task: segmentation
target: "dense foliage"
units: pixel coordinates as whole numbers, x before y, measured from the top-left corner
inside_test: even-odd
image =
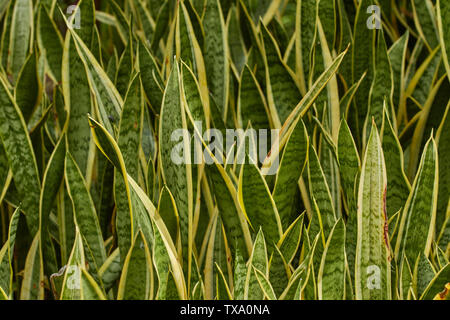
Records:
[[[120,0],[82,0],[74,4],[56,0],[0,0],[1,37],[0,66],[0,299],[449,299],[450,279],[450,1],[446,0]],[[266,148],[248,132],[273,133]],[[232,131],[235,136],[232,142],[219,140]],[[241,151],[245,162],[236,161]]]

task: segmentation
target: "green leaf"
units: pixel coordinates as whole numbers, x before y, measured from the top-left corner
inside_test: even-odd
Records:
[[[446,32],[445,26],[448,26],[449,21],[450,17],[450,2],[446,1],[437,0],[436,5],[436,11],[437,25],[439,36],[440,43],[445,67],[446,67],[447,75],[450,80],[450,33]]]
[[[418,259],[414,273],[414,281],[416,285],[417,296],[421,296],[429,284],[433,279],[436,273],[432,264],[430,260],[422,253]]]
[[[284,257],[278,248],[279,247],[275,247],[275,249],[272,254],[270,261],[269,272],[269,278],[274,292],[277,297],[279,297],[287,286],[289,282],[289,276],[288,271],[289,269]]]
[[[419,159],[421,150],[424,144],[425,133],[427,122],[430,116],[431,109],[438,94],[442,84],[446,80],[444,74],[434,85],[429,94],[426,102],[423,108],[420,112],[420,116],[415,127],[409,154],[410,154],[409,159],[408,176],[411,181],[413,180],[419,163]]]
[[[273,288],[266,275],[259,270],[254,267],[252,267],[256,277],[261,289],[263,292],[265,297],[270,300],[275,300],[277,299]]]
[[[42,253],[45,271],[47,274],[52,273],[57,271],[56,257],[55,259],[54,253],[51,247],[49,235],[50,215],[52,209],[64,178],[64,167],[66,152],[66,136],[62,135],[48,161],[44,175],[40,197],[39,216],[39,226],[40,246]]]
[[[296,105],[300,101],[302,97],[296,83],[284,62],[283,61],[278,47],[273,37],[268,30],[266,26],[261,26],[262,32],[264,48],[264,59],[266,71],[266,81],[267,99],[271,117],[275,128],[280,128],[289,116]]]
[[[160,153],[162,172],[164,180],[174,197],[179,216],[181,243],[182,243],[184,263],[190,263],[191,259],[192,242],[193,240],[191,231],[193,215],[193,192],[192,179],[190,141],[187,130],[187,122],[183,104],[181,98],[180,77],[178,63],[175,62],[168,80],[162,104],[159,134]]]
[[[145,32],[147,40],[148,38],[149,40],[152,36],[154,31],[155,23],[152,17],[152,15],[150,11],[147,7],[147,2],[145,2],[141,0],[140,0],[135,3],[131,4],[131,6],[135,6],[137,11],[136,15],[138,18],[140,23],[141,29]]]
[[[139,159],[138,155],[141,147],[140,143],[142,136],[142,129],[144,104],[139,76],[135,75],[129,85],[126,96],[120,119],[117,145],[121,152],[126,170],[127,174],[137,181],[139,176]],[[133,221],[133,228],[130,224],[130,219],[136,219],[136,215],[130,215],[131,209],[127,195],[127,188],[124,182],[123,173],[116,169],[115,175],[114,194],[117,212],[117,224],[118,232],[120,232],[119,247],[121,247],[121,255],[124,260],[129,247],[128,239],[134,238],[137,231],[135,225],[137,221]],[[137,209],[133,204],[133,211]]]
[[[79,228],[81,233],[93,255],[96,269],[100,268],[106,259],[106,254],[101,231],[96,213],[94,204],[87,188],[83,177],[72,156],[67,152],[65,163],[65,178],[69,195],[72,201],[75,221]]]
[[[109,132],[108,133],[104,127],[93,119],[89,117],[89,121],[93,136],[97,146],[104,155],[115,167],[121,173],[125,187],[128,210],[127,215],[118,215],[116,225],[119,247],[121,251],[121,259],[125,259],[127,253],[133,240],[135,219],[134,219],[132,202],[131,193],[127,177],[127,172],[122,154],[116,142]]]
[[[239,87],[239,93],[237,111],[239,119],[240,127],[245,128],[250,121],[252,127],[256,130],[269,128],[270,115],[264,94],[254,75],[248,65],[245,65],[242,72]]]
[[[76,47],[78,54],[84,65],[90,88],[96,100],[96,108],[101,122],[111,134],[115,134],[113,127],[117,122],[121,113],[123,102],[122,98],[112,82],[92,53],[87,46],[75,32],[71,32],[71,35]]]
[[[139,68],[141,76],[142,82],[143,87],[148,100],[153,109],[157,112],[159,112],[161,108],[162,101],[163,95],[163,83],[159,69],[157,64],[154,58],[149,51],[142,42],[139,42],[138,50],[139,62]]]
[[[273,197],[277,206],[283,230],[287,228],[290,222],[291,214],[293,213],[296,190],[298,187],[298,182],[304,169],[308,155],[308,146],[309,142],[306,128],[302,119],[299,118],[295,124],[284,149],[284,150],[276,177],[275,186],[273,192]]]
[[[391,258],[387,225],[387,218],[385,210],[385,196],[387,183],[385,163],[380,139],[374,122],[372,128],[366,149],[362,166],[358,195],[358,202],[357,219],[358,227],[355,264],[356,268],[355,277],[356,295],[356,299],[391,299],[391,266],[390,262]]]
[[[182,268],[177,256],[175,246],[165,225],[157,214],[156,209],[145,193],[130,176],[128,178],[130,187],[146,211],[151,220],[153,226],[152,228],[154,232],[153,257],[158,275],[160,279],[167,270],[170,264],[172,279],[166,280],[164,281],[172,281],[174,286],[176,286],[177,296],[182,299],[187,299],[187,290]],[[167,287],[162,290],[168,290]],[[164,298],[165,293],[161,296]],[[142,226],[144,223],[140,222]]]
[[[169,25],[170,13],[170,2],[163,2],[158,11],[155,28],[155,31],[152,39],[151,46],[152,51],[156,51],[160,43],[161,38],[163,37],[166,32],[167,28],[170,24]]]
[[[418,0],[415,0],[411,2],[413,9],[414,17],[414,21],[417,29],[421,37],[429,48],[430,51],[435,48],[439,44],[435,13],[434,8],[434,4],[429,0],[422,1]]]
[[[180,59],[189,65],[195,66],[195,60],[194,53],[193,42],[196,41],[194,32],[191,32],[192,25],[190,20],[189,15],[183,2],[181,2],[177,4],[178,6],[177,14],[176,39],[176,53],[177,59]]]
[[[449,212],[450,208],[450,162],[446,161],[450,155],[450,104],[448,104],[440,126],[437,132],[436,141],[438,146],[439,168],[439,185],[437,205],[436,224],[436,233],[438,234],[445,226],[445,221],[448,216],[450,216]],[[447,244],[445,243],[440,243],[441,247],[445,248]]]
[[[355,20],[353,36],[352,65],[353,83],[359,80],[364,73],[366,73],[365,77],[362,81],[358,90],[355,96],[356,109],[357,128],[352,128],[354,132],[358,132],[358,138],[362,131],[362,127],[367,114],[368,104],[368,100],[370,89],[374,75],[375,55],[374,42],[375,44],[375,29],[373,30],[367,28],[367,20],[369,17],[366,12],[369,6],[375,4],[373,0],[361,0],[358,5]],[[367,126],[370,126],[370,117]]]
[[[26,125],[18,106],[11,95],[6,84],[3,79],[0,79],[0,115],[0,136],[9,161],[16,187],[18,191],[20,199],[22,203],[21,208],[26,213],[27,224],[32,234],[36,233],[38,229],[39,195],[40,193],[40,180],[35,157]]]
[[[44,300],[44,278],[41,261],[42,261],[41,252],[39,249],[39,242],[40,236],[38,232],[35,237],[30,248],[26,258],[23,279],[21,288],[20,293],[20,300]]]
[[[282,230],[280,218],[276,206],[266,182],[260,172],[260,171],[250,158],[246,157],[248,159],[241,169],[239,181],[239,197],[243,205],[244,214],[247,216],[254,231],[255,232],[261,228],[267,239],[269,248],[272,248],[278,242],[282,235]]]
[[[292,124],[297,118],[298,116],[301,118],[305,115],[309,108],[314,102],[317,97],[325,87],[330,80],[337,71],[338,68],[343,59],[344,55],[346,54],[347,50],[336,57],[332,64],[328,67],[316,81],[311,88],[293,110],[286,120],[282,128],[281,127],[280,137],[285,140],[288,136],[288,133]],[[264,161],[262,172],[264,176],[270,168],[273,161],[278,155],[278,152],[271,152],[270,156]],[[284,144],[280,143],[279,145],[281,146]]]
[[[302,92],[306,92],[306,90],[309,86],[309,79],[311,64],[311,51],[314,41],[316,26],[316,20],[318,7],[316,2],[312,1],[297,0],[296,11],[295,38],[296,60],[296,71],[299,75],[302,91]]]
[[[221,111],[223,119],[227,119],[229,74],[228,48],[225,23],[219,0],[206,0],[206,7],[202,22],[205,33],[203,53],[208,87],[218,105],[220,111]]]
[[[68,262],[66,266],[64,274],[63,284],[60,297],[61,300],[78,300],[82,299],[81,290],[81,268],[84,268],[85,264],[85,258],[82,240],[79,228],[76,226],[76,234],[73,248],[70,255]]]
[[[126,17],[125,18],[125,14],[119,5],[113,0],[110,1],[111,7],[112,11],[113,10],[115,18],[115,25],[122,41],[125,44],[129,42],[128,32],[129,28],[129,23]]]
[[[13,255],[15,243],[17,229],[19,221],[20,212],[18,207],[15,211],[11,217],[9,224],[7,239],[6,243],[3,246],[0,251],[0,288],[2,291],[2,295],[4,295],[6,300],[12,298],[13,272]]]
[[[9,187],[10,183],[12,179],[12,175],[11,171],[9,167],[9,164],[6,152],[3,146],[3,144],[0,137],[0,187],[1,185],[0,194],[0,202],[4,200],[3,199]]]
[[[109,290],[120,277],[122,269],[120,262],[120,251],[117,247],[110,255],[106,260],[103,265],[99,268],[98,273],[102,280],[103,285],[105,290]]]
[[[115,83],[117,90],[121,96],[125,96],[128,86],[131,79],[133,67],[133,60],[134,62],[133,55],[134,51],[133,46],[133,42],[128,42],[119,60],[115,77]]]
[[[44,56],[48,66],[51,77],[57,82],[61,82],[61,66],[63,50],[63,41],[55,23],[50,17],[46,7],[40,4],[37,21],[37,41],[40,51]]]
[[[151,298],[153,293],[153,270],[150,252],[149,248],[142,232],[140,230],[135,238],[135,239],[125,260],[120,279],[118,291],[118,300],[146,300]]]
[[[404,164],[403,151],[400,143],[392,125],[392,123],[385,108],[382,148],[385,155],[386,170],[387,176],[386,208],[388,218],[392,217],[397,212],[403,208],[407,199],[411,188],[408,180],[404,172]]]
[[[339,219],[331,231],[324,250],[319,270],[317,283],[318,287],[318,297],[322,300],[342,300],[345,296],[345,266],[346,262],[345,249],[345,226],[343,220]]]
[[[172,239],[177,239],[178,234],[179,230],[179,222],[178,213],[175,201],[173,196],[169,189],[165,185],[161,191],[159,198],[158,205],[158,212],[167,227]]]
[[[393,76],[391,66],[388,55],[387,47],[383,32],[381,30],[378,34],[375,63],[375,71],[373,81],[370,89],[369,104],[367,115],[364,127],[364,132],[366,133],[363,137],[365,142],[365,137],[368,137],[368,130],[371,124],[373,118],[378,128],[382,127],[384,108],[386,108],[388,118],[393,118],[392,102],[393,88]]]
[[[317,204],[317,209],[320,211],[320,215],[321,233],[322,231],[326,240],[330,232],[336,221],[336,215],[330,191],[322,168],[317,155],[316,151],[311,144],[309,148],[308,175],[308,179],[310,191],[310,195]],[[314,232],[319,232],[315,227],[311,235],[315,237]],[[317,222],[316,218],[312,219]]]
[[[356,217],[356,182],[360,172],[360,161],[358,151],[354,140],[347,123],[344,118],[340,124],[337,147],[338,160],[340,172],[341,182],[346,198],[348,209],[348,213],[349,217]]]
[[[399,298],[404,300],[409,299],[412,290],[413,282],[413,275],[411,271],[410,265],[407,258],[403,254],[403,262],[401,267],[398,284]]]
[[[33,35],[33,2],[30,0],[16,0],[12,12],[10,37],[9,44],[8,67],[7,69],[11,74],[14,83],[17,79],[20,71],[25,62],[28,55],[32,51]]]
[[[90,45],[92,42],[94,37],[95,15],[95,5],[94,0],[82,0],[77,4],[78,8],[74,10],[79,10],[80,18],[80,25],[75,28],[71,28],[79,35],[83,42]]]
[[[216,262],[215,266],[217,270],[216,279],[216,283],[217,299],[220,300],[230,300],[232,299],[230,290],[227,283],[224,275],[218,264]]]
[[[448,284],[448,279],[450,279],[450,264],[447,264],[446,266],[439,271],[431,281],[420,298],[422,300],[430,300],[434,298],[437,294],[445,290],[445,285]]]
[[[409,32],[407,32],[397,40],[390,48],[388,52],[392,70],[394,80],[393,101],[393,105],[396,112],[398,107],[400,102],[401,96],[403,94],[405,87],[405,66],[407,47],[409,39]]]
[[[234,266],[234,287],[233,285],[234,290],[233,295],[234,299],[239,300],[240,300],[244,299],[244,295],[246,278],[247,272],[246,263],[240,250],[238,249],[236,253]]]
[[[77,227],[76,237],[73,249],[67,265],[65,271],[61,296],[61,300],[104,300],[106,299],[103,292],[94,279],[87,271],[85,265],[85,259],[81,235]]]
[[[334,47],[335,40],[337,27],[336,14],[336,0],[331,0],[329,1],[320,1],[318,6],[319,10],[318,12],[318,16],[323,27],[324,32],[326,37],[326,41],[327,41],[330,48]]]
[[[249,257],[251,249],[250,241],[250,235],[246,218],[238,202],[237,196],[237,192],[224,169],[218,164],[217,164],[207,166],[207,173],[210,178],[220,215],[223,222],[228,239],[229,242],[234,251],[239,247],[245,259]]]
[[[62,86],[64,94],[64,100],[65,106],[69,112],[69,120],[67,134],[68,144],[68,148],[79,166],[81,171],[85,175],[88,169],[89,155],[89,151],[91,139],[91,134],[89,128],[89,124],[85,115],[92,112],[91,99],[91,94],[87,75],[84,71],[84,66],[82,61],[78,55],[75,44],[72,37],[68,34],[66,37],[64,45],[62,72]]]
[[[81,295],[83,300],[106,300],[106,298],[102,290],[91,275],[84,269],[81,269]]]
[[[234,6],[230,9],[227,20],[228,32],[228,43],[230,56],[236,70],[240,75],[245,67],[246,61],[246,50],[245,45],[239,23],[236,6],[235,8]]]
[[[425,146],[419,168],[409,196],[403,211],[396,247],[396,255],[405,253],[406,257],[410,263],[415,263],[422,251],[427,258],[431,249],[432,242],[435,232],[436,207],[438,186],[438,160],[436,144],[432,136]]]
[[[252,253],[249,260],[244,290],[244,299],[255,300],[261,300],[264,296],[264,292],[261,288],[259,284],[257,276],[255,274],[254,269],[258,270],[263,274],[267,276],[268,274],[268,259],[267,255],[266,244],[262,230],[260,229],[256,237],[254,244]]]
[[[41,98],[42,88],[38,78],[37,69],[37,61],[35,53],[28,56],[18,76],[15,88],[14,89],[14,97],[21,111],[23,116],[26,123],[28,123],[32,115],[39,103]]]
[[[278,247],[281,253],[287,264],[290,264],[294,258],[297,251],[299,247],[300,241],[302,234],[302,229],[304,225],[304,213],[302,213],[287,229],[278,243]]]

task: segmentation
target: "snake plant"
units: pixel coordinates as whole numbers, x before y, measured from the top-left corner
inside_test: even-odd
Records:
[[[153,299],[386,300],[450,299],[450,1],[442,0],[83,0],[0,0],[0,299]]]

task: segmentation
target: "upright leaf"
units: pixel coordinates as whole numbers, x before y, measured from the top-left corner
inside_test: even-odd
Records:
[[[80,230],[81,234],[86,241],[89,248],[93,255],[96,269],[100,268],[106,259],[106,254],[101,231],[96,213],[94,204],[87,188],[83,177],[72,156],[68,153],[66,154],[65,169],[65,177],[68,191],[72,201],[75,220]]]
[[[203,18],[203,27],[205,32],[204,45],[204,60],[206,72],[208,87],[218,105],[220,111],[221,111],[223,119],[227,119],[228,97],[229,75],[228,49],[225,23],[219,0],[206,0],[206,6]]]
[[[434,139],[430,138],[425,147],[422,156],[420,165],[409,196],[403,212],[396,247],[396,255],[404,253],[409,262],[414,265],[422,252],[428,257],[434,236],[438,185],[438,158],[436,145]]]
[[[9,161],[9,165],[12,171],[18,193],[22,203],[21,208],[26,214],[27,224],[32,234],[36,233],[38,229],[39,195],[40,193],[40,180],[35,157],[26,125],[19,108],[11,95],[7,85],[2,78],[0,81],[0,117],[0,136]]]
[[[373,122],[362,166],[358,195],[358,202],[357,219],[358,227],[355,266],[356,268],[355,277],[356,299],[391,299],[391,256],[387,226],[387,215],[385,209],[385,196],[387,183],[385,163],[381,143],[376,126]]]
[[[339,218],[332,230],[325,246],[322,258],[318,275],[318,295],[319,299],[328,300],[340,300],[345,298],[345,278],[346,274],[345,269],[346,264],[345,247],[345,226],[343,220]]]

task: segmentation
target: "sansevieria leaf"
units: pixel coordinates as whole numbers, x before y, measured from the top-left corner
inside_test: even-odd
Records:
[[[345,51],[335,58],[333,62],[316,81],[311,88],[307,93],[292,111],[286,120],[281,129],[280,133],[280,137],[281,143],[287,139],[289,130],[292,123],[296,120],[298,116],[303,117],[314,102],[317,97],[320,93],[325,87],[332,77],[337,70],[345,55],[348,51]],[[274,159],[278,156],[278,152],[271,152],[270,156],[266,158],[263,167],[262,171],[263,175],[269,170]],[[283,142],[278,145],[282,146]]]
[[[2,107],[0,109],[0,135],[5,149],[16,186],[22,201],[21,209],[25,212],[28,226],[33,234],[37,233],[38,227],[39,197],[40,189],[40,180],[35,155],[31,143],[27,128],[21,112],[3,79],[0,79],[0,103]]]
[[[262,299],[264,296],[264,292],[261,288],[259,284],[257,276],[255,273],[254,269],[259,270],[263,275],[267,275],[268,271],[268,261],[266,245],[264,235],[261,229],[260,229],[256,237],[254,244],[253,250],[249,261],[249,265],[247,269],[247,273],[245,285],[244,298],[252,300],[258,299]]]
[[[40,300],[44,299],[44,283],[42,266],[41,261],[41,252],[39,249],[39,240],[40,236],[38,232],[35,237],[33,241],[29,251],[25,262],[24,277],[22,284],[21,293],[21,300]]]
[[[13,274],[12,262],[15,243],[16,238],[16,234],[19,221],[20,212],[18,208],[13,214],[10,221],[8,232],[8,237],[6,242],[0,250],[0,288],[2,291],[1,293],[4,297],[4,299],[10,299],[12,294]]]
[[[278,242],[282,234],[282,228],[280,219],[277,208],[268,188],[267,184],[256,165],[255,165],[249,157],[248,162],[242,166],[240,175],[239,196],[245,210],[245,214],[249,219],[252,226],[255,231],[261,228],[264,233],[268,243],[268,247],[271,248]]]
[[[341,121],[338,138],[338,144],[337,149],[339,166],[340,170],[341,184],[346,197],[347,205],[346,241],[346,251],[350,274],[354,276],[357,232],[357,183],[360,172],[360,160],[357,148],[347,123],[345,119]]]
[[[187,130],[187,120],[181,98],[180,75],[179,67],[176,61],[170,75],[163,99],[161,113],[161,119],[159,131],[161,148],[160,155],[162,162],[162,171],[165,182],[173,194],[178,211],[180,224],[180,233],[183,253],[184,263],[190,263],[192,236],[190,229],[192,226],[193,198],[190,142]]]
[[[363,161],[358,193],[357,228],[357,238],[355,268],[355,287],[356,299],[391,299],[391,251],[388,234],[387,223],[387,216],[385,206],[385,196],[387,185],[385,162],[378,130],[373,122]]]
[[[447,1],[443,0],[437,0],[436,5],[436,9],[437,25],[439,33],[439,38],[441,46],[441,50],[443,54],[443,61],[446,68],[448,76],[450,80],[450,34],[445,29],[449,22],[450,16],[449,14],[450,10],[450,5]]]
[[[436,220],[436,233],[439,234],[444,227],[445,229],[445,222],[450,215],[450,164],[445,160],[450,151],[450,104],[448,104],[441,124],[438,130],[436,138],[436,142],[438,145],[439,169],[439,186],[437,207]],[[442,243],[441,246],[445,248],[446,243]]]
[[[296,83],[281,59],[279,50],[272,36],[265,26],[261,26],[263,38],[266,69],[266,83],[268,103],[275,128],[281,127],[296,105],[301,99],[301,95]]]
[[[19,0],[15,2],[14,7],[12,12],[11,29],[9,44],[8,71],[11,72],[13,80],[16,81],[20,70],[22,67],[28,55],[32,48],[34,34],[33,17],[33,2],[30,0]]]
[[[221,8],[221,2],[218,0],[206,0],[205,11],[202,22],[205,33],[204,44],[204,60],[207,78],[208,88],[216,101],[224,119],[227,117],[229,77],[229,71],[228,48],[225,22]]]
[[[428,257],[431,248],[435,225],[438,184],[438,160],[436,144],[432,136],[425,146],[420,165],[409,196],[402,214],[402,218],[396,248],[396,255],[404,253],[410,264],[415,265],[422,252]]]
[[[410,191],[410,184],[404,172],[404,165],[403,151],[394,130],[386,108],[385,107],[384,118],[384,125],[382,146],[385,158],[388,186],[386,194],[386,206],[387,214],[389,218],[405,206],[406,200]]]
[[[78,228],[76,230],[76,235],[74,245],[68,263],[65,268],[64,278],[60,300],[105,300],[104,294],[101,289],[92,277],[87,271],[85,265],[85,257],[81,235]]]
[[[57,82],[61,81],[61,65],[63,48],[61,36],[54,21],[50,17],[48,10],[44,4],[40,4],[38,13],[37,28],[37,43],[42,54],[44,55],[50,76]]]
[[[97,102],[97,112],[102,122],[102,123],[111,134],[115,134],[113,127],[117,125],[123,104],[123,100],[116,88],[92,53],[87,46],[77,34],[71,31],[71,35],[73,39],[79,56],[84,65],[90,88]]]
[[[142,232],[138,232],[127,256],[124,265],[119,285],[118,299],[135,300],[146,300],[151,298],[153,293],[153,270],[149,247],[146,242]]]
[[[88,122],[86,120],[86,114],[92,113],[92,106],[91,93],[87,74],[84,70],[84,66],[81,58],[79,57],[73,37],[68,33],[65,37],[62,60],[62,86],[64,94],[64,103],[69,112],[69,127],[67,131],[67,135],[69,150],[73,156],[84,176],[89,173],[89,149],[91,146],[91,135]],[[80,2],[78,9],[83,15],[83,19],[93,19],[93,8],[89,6],[92,0],[84,0]],[[92,40],[93,29],[86,23],[81,26],[81,29],[76,29],[81,38],[89,44]]]
[[[345,267],[346,263],[345,248],[345,226],[343,220],[339,219],[333,228],[327,241],[322,258],[319,271],[317,283],[318,283],[318,293],[319,299],[328,300],[342,300],[345,296]]]
[[[288,227],[293,209],[295,191],[298,187],[298,182],[304,169],[308,156],[308,145],[309,143],[305,126],[303,120],[298,118],[287,142],[280,162],[276,177],[275,186],[273,192],[273,196],[279,213],[282,226],[284,231]]]
[[[86,240],[87,244],[93,255],[97,269],[100,267],[106,259],[106,254],[101,231],[94,205],[87,189],[83,178],[80,171],[72,157],[69,153],[67,153],[65,163],[65,176],[67,185],[73,206],[75,219],[81,234]]]

